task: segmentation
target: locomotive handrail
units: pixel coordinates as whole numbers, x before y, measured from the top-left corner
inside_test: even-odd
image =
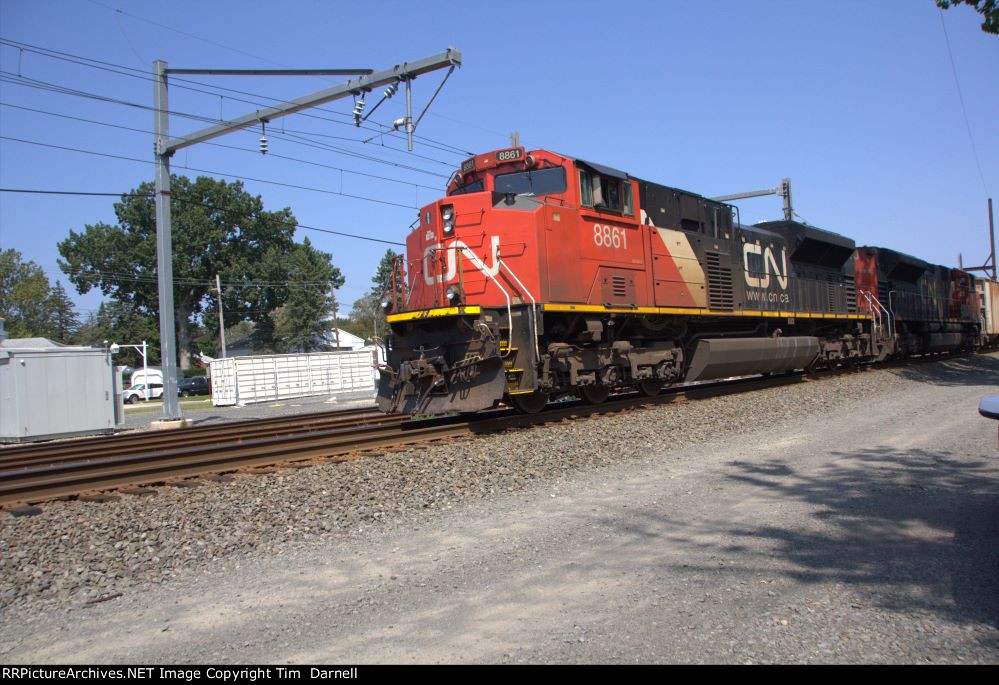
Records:
[[[484,269],[480,269],[500,290],[503,293],[507,303],[508,321],[508,341],[512,340],[513,328],[512,311],[511,298],[508,292],[488,270]],[[467,247],[461,247],[461,254],[463,255],[467,252],[470,259],[475,257],[474,253]],[[499,256],[497,253],[497,260],[499,260]]]
[[[882,325],[881,320],[881,313],[883,312],[888,322],[888,331],[889,337],[894,338],[894,318],[892,314],[877,298],[873,293],[863,290],[859,290],[860,294],[866,299],[871,307],[872,311],[877,317],[877,325],[880,329]],[[876,311],[874,305],[878,306]]]
[[[532,336],[534,340],[535,352],[536,352],[535,363],[540,362],[540,351],[538,342],[537,307],[537,303],[535,299],[528,289],[523,284],[506,262],[501,259],[497,258],[501,268],[505,267],[510,276],[515,280],[517,284],[532,302],[532,318],[533,327]]]

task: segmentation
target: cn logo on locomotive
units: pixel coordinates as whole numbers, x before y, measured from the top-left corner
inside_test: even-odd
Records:
[[[786,250],[781,247],[782,265],[778,267],[774,254],[770,247],[763,248],[757,244],[746,242],[744,246],[744,272],[747,285],[754,288],[768,288],[771,281],[771,268],[781,289],[786,291],[788,284]],[[754,272],[758,274],[760,269],[750,269],[750,254],[762,255],[764,277],[760,278],[750,275]]]
[[[456,239],[445,249],[441,243],[431,245],[426,247],[423,257],[423,272],[425,284],[429,286],[435,283],[445,283],[455,279],[457,272],[457,253],[459,249],[462,255],[471,262],[474,267],[488,277],[494,277],[499,273],[500,263],[499,248],[500,240],[499,236],[492,236],[490,240],[492,255],[492,266],[488,266],[461,239]],[[442,251],[445,251],[447,260],[446,271],[442,274],[434,274],[432,265],[436,263],[434,257]]]

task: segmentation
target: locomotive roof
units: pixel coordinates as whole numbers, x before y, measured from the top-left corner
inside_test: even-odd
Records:
[[[682,192],[690,196],[699,197],[710,200],[710,198],[706,198],[701,194],[675,187],[666,185],[641,178],[615,168],[585,160],[574,155],[555,152],[554,153],[572,161],[578,165],[583,165],[603,175],[626,180],[634,180],[644,183]]]
[[[907,281],[915,284],[923,274],[937,268],[950,268],[935,265],[910,255],[887,248],[872,246],[865,246],[861,249],[875,250],[878,254],[877,262],[881,270],[886,274],[889,279]]]
[[[851,239],[831,231],[793,221],[778,221],[764,222],[754,225],[782,235],[788,243],[792,261],[838,269],[850,258],[855,248],[855,242]]]
[[[888,259],[927,270],[934,265],[926,261],[905,253],[900,252],[889,248],[874,246],[863,246],[859,249],[875,250]]]

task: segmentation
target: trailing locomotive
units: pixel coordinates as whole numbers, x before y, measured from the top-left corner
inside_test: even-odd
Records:
[[[448,184],[446,197],[422,208],[396,276],[402,285],[382,302],[393,333],[386,342],[388,362],[380,368],[379,407],[389,413],[477,412],[505,401],[528,413],[538,411],[551,399],[572,394],[598,404],[614,391],[634,389],[651,396],[672,383],[880,360],[890,356],[971,348],[981,343],[983,327],[974,278],[965,272],[933,265],[884,248],[860,247],[842,235],[789,220],[741,226],[736,208],[692,193],[639,179],[613,168],[543,150],[531,152],[517,146],[467,159]]]

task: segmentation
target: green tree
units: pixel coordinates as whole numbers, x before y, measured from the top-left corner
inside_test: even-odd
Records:
[[[999,34],[999,1],[995,0],[936,0],[936,5],[942,9],[949,9],[954,6],[965,4],[971,6],[985,18],[981,26],[983,31],[995,34]]]
[[[380,307],[381,297],[375,290],[371,290],[354,302],[350,314],[350,319],[354,326],[350,331],[361,337],[370,341],[374,336],[383,339],[389,330],[384,311]]]
[[[4,318],[7,335],[12,338],[31,337],[48,337],[53,335],[52,321],[49,298],[51,289],[49,281],[41,267],[32,261],[23,261],[21,253],[12,249],[0,251],[0,318]]]
[[[288,267],[288,293],[284,304],[274,315],[274,335],[279,351],[307,352],[328,347],[333,324],[334,290],[343,285],[344,279],[339,270],[331,264],[331,255],[314,249],[307,237],[301,245],[297,245],[289,260]]]
[[[382,339],[388,334],[389,329],[381,302],[387,298],[392,302],[394,306],[398,306],[405,301],[404,290],[404,273],[399,254],[389,248],[381,259],[371,280],[373,287],[363,296],[354,302],[350,315],[351,326],[347,330],[368,340],[374,336]],[[393,271],[395,289],[393,298]]]
[[[112,300],[101,304],[97,312],[88,317],[79,328],[75,337],[75,342],[85,345],[102,346],[106,340],[110,343],[137,345],[143,341],[147,343],[148,364],[152,366],[160,364],[158,320],[138,312],[131,304]],[[127,364],[137,368],[142,365],[141,354],[132,348],[123,348],[115,357],[115,364]]]
[[[60,282],[58,280],[51,290],[46,302],[48,313],[50,337],[59,342],[68,344],[74,339],[80,325],[79,318],[75,311],[74,306]]]
[[[399,259],[400,255],[389,248],[380,261],[372,280],[374,287],[373,291],[378,297],[383,298],[392,294],[393,290],[393,270],[394,272],[395,302],[401,302],[404,290],[403,285],[402,263]]]
[[[349,317],[345,318],[339,317],[337,321],[340,332],[346,332],[356,336],[363,340],[372,338],[372,330],[370,325],[363,322],[359,322]]]
[[[260,287],[224,288],[223,306],[227,323],[247,320],[259,323],[254,333],[268,342],[274,330],[268,315],[286,299],[287,257],[294,249],[293,236],[296,222],[289,207],[278,211],[265,211],[260,197],[247,194],[241,185],[201,176],[194,181],[176,176],[172,178],[171,204],[175,315],[181,368],[189,368],[193,340],[204,313],[214,313],[217,322],[217,300],[209,295],[217,273],[224,282],[263,283]],[[83,232],[70,231],[69,238],[59,244],[60,266],[81,294],[95,288],[119,303],[127,304],[135,315],[156,320],[159,314],[156,270],[155,209],[152,183],[144,183],[113,205],[118,225],[99,223],[85,226]]]

